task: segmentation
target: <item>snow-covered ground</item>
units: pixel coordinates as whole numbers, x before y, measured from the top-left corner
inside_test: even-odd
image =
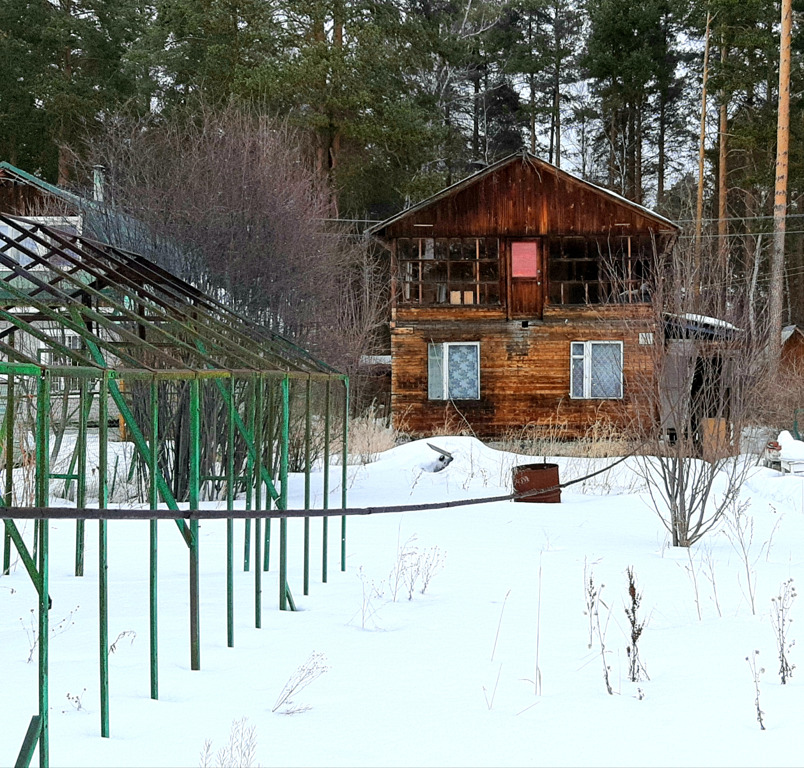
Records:
[[[109,609],[111,738],[100,738],[97,608],[97,523],[87,523],[87,574],[73,577],[74,522],[51,522],[50,756],[52,766],[197,766],[209,739],[209,766],[229,743],[232,723],[241,722],[255,744],[255,766],[540,766],[801,765],[800,725],[804,711],[804,668],[782,686],[772,602],[787,581],[804,583],[804,478],[756,466],[742,491],[749,504],[741,541],[726,523],[690,550],[673,548],[629,462],[562,491],[562,504],[499,502],[437,510],[349,518],[346,572],[340,572],[339,517],[330,522],[329,580],[321,583],[321,519],[313,520],[311,595],[302,595],[302,520],[290,520],[289,577],[298,612],[277,611],[278,524],[274,522],[271,570],[263,576],[263,628],[254,628],[254,572],[242,571],[243,521],[236,522],[236,647],[226,646],[225,521],[201,522],[201,671],[189,670],[187,550],[173,521],[160,522],[159,597],[159,701],[149,699],[148,622],[148,524],[129,521],[109,522]],[[492,450],[470,437],[439,437],[436,442],[456,458],[443,472],[431,472],[434,453],[420,440],[383,452],[373,464],[349,466],[349,506],[379,506],[492,496],[511,492],[511,467],[530,459]],[[0,766],[13,764],[37,702],[37,656],[30,662],[35,593],[20,562],[0,580],[0,646],[3,694],[0,700]],[[629,683],[628,567],[633,568],[645,626],[637,648],[649,679]],[[787,656],[792,665],[804,658],[798,620],[804,606],[792,597]],[[558,458],[562,483],[612,460]],[[310,683],[277,708],[284,686],[308,662]],[[423,595],[421,577],[410,597],[404,576],[429,563],[436,566]],[[302,477],[294,477],[290,506],[301,507]],[[587,611],[590,584],[599,594],[597,617]],[[333,486],[331,507],[340,504],[340,488]],[[765,728],[757,720],[757,684]],[[746,657],[757,661],[756,679]]]

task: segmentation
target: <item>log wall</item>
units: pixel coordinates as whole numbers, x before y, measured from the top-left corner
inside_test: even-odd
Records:
[[[442,430],[463,431],[469,426],[478,437],[500,437],[527,425],[558,426],[564,438],[582,437],[590,425],[605,418],[624,426],[636,415],[641,393],[652,377],[653,348],[639,343],[639,333],[652,330],[651,309],[644,305],[627,307],[619,306],[546,308],[543,322],[503,321],[487,309],[480,318],[477,309],[451,310],[446,320],[444,310],[397,310],[397,319],[392,330],[392,408],[395,428],[417,437]],[[623,399],[570,399],[570,345],[573,341],[623,341]],[[458,401],[428,400],[428,343],[480,341],[480,399]]]

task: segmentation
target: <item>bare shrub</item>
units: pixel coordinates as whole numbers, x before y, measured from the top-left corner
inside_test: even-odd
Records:
[[[423,550],[419,557],[419,575],[421,583],[420,593],[424,595],[432,579],[445,565],[446,555],[437,545]]]
[[[611,610],[601,598],[602,591],[605,585],[601,584],[599,588],[594,582],[593,576],[590,571],[586,588],[586,601],[590,622],[590,649],[592,645],[592,635],[597,640],[602,664],[604,684],[609,695],[613,695],[614,691],[611,682],[610,675],[611,669],[608,663],[608,652],[606,646],[606,637],[608,626],[611,616]],[[601,620],[600,611],[601,604],[607,611],[605,621]]]
[[[390,573],[388,581],[392,601],[396,602],[404,586],[408,585],[409,577],[408,572],[415,568],[418,557],[418,548],[416,545],[416,535],[412,534],[404,543],[401,543],[398,535],[396,555],[395,561]]]
[[[257,742],[256,735],[256,726],[247,724],[248,718],[244,717],[240,720],[233,721],[230,732],[229,743],[217,751],[213,761],[211,740],[206,740],[200,756],[199,768],[250,768],[259,765],[255,763]]]
[[[35,616],[35,609],[30,610],[28,625],[21,616],[19,620],[29,642],[29,654],[27,658],[27,664],[32,661],[37,648],[39,644],[39,636],[38,623]],[[73,618],[80,606],[77,606],[60,620],[49,625],[49,634],[51,639],[65,632],[75,624]]]
[[[765,731],[764,718],[764,714],[760,704],[760,676],[766,671],[762,668],[757,666],[757,658],[759,651],[755,650],[752,655],[745,657],[751,671],[754,688],[754,702],[756,713],[756,718],[761,730]]]
[[[212,106],[199,97],[189,99],[184,109],[133,119],[123,115],[108,115],[100,132],[89,140],[86,176],[90,178],[93,165],[105,167],[103,218],[93,209],[92,225],[106,241],[141,253],[260,324],[306,347],[356,380],[360,356],[378,352],[384,326],[389,292],[379,251],[371,242],[335,223],[334,196],[316,167],[304,137],[285,121],[239,104]]]
[[[377,584],[366,576],[361,565],[357,574],[362,586],[362,600],[359,612],[361,619],[361,628],[367,629],[369,625],[377,628],[376,616],[380,608],[374,602],[382,598],[384,594],[383,583]]]
[[[652,506],[671,535],[673,546],[690,547],[718,525],[756,461],[738,455],[746,449],[739,443],[746,427],[754,423],[764,396],[764,385],[770,373],[767,314],[761,302],[745,299],[746,287],[721,259],[705,258],[687,243],[678,243],[673,251],[655,254],[651,292],[651,315],[643,318],[638,329],[647,343],[639,345],[641,373],[630,380],[632,427],[641,447],[638,469],[647,484]]]
[[[284,685],[273,707],[272,712],[281,710],[281,714],[298,714],[309,710],[312,706],[306,705],[298,705],[293,700],[296,695],[330,669],[326,664],[326,658],[323,653],[313,652],[307,660],[301,665],[297,669]]]
[[[781,585],[778,596],[772,598],[771,619],[775,633],[780,666],[779,671],[781,683],[786,684],[796,666],[789,662],[788,655],[796,640],[788,640],[788,634],[792,620],[789,616],[793,602],[797,595],[792,577]]]
[[[645,620],[639,618],[638,613],[641,606],[642,596],[637,590],[633,567],[628,567],[626,572],[628,579],[628,588],[629,602],[626,606],[625,611],[629,623],[630,633],[630,645],[625,649],[629,660],[629,680],[634,683],[649,678],[640,658],[638,644],[645,626]]]

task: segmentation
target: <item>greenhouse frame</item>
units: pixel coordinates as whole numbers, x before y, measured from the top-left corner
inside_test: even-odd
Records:
[[[84,576],[85,520],[98,520],[100,735],[109,737],[107,524],[116,517],[150,520],[150,695],[158,699],[157,518],[174,518],[188,550],[190,669],[200,669],[199,569],[198,523],[206,515],[227,520],[227,644],[233,648],[234,519],[244,519],[243,569],[254,569],[254,626],[261,627],[261,573],[269,567],[271,516],[279,519],[279,609],[296,609],[287,578],[288,474],[304,472],[304,510],[293,514],[304,519],[303,594],[310,592],[310,516],[322,516],[321,580],[327,582],[329,498],[334,494],[345,511],[349,379],[290,341],[233,312],[217,300],[137,254],[26,219],[0,215],[0,440],[4,462],[0,468],[0,503],[6,506],[2,574],[9,574],[14,549],[38,593],[39,708],[23,741],[17,765],[28,765],[38,745],[40,766],[48,766],[48,568],[50,519],[75,519],[75,576]],[[121,439],[132,445],[130,466],[110,466],[108,445]],[[323,513],[309,509],[315,467],[322,483]],[[340,569],[345,570],[346,516],[340,518]],[[330,479],[331,458],[339,459],[341,478]],[[33,520],[33,531],[23,529],[21,520]]]

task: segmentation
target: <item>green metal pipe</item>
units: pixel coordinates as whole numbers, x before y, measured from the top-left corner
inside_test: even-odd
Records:
[[[41,583],[38,605],[39,621],[39,715],[40,719],[39,752],[40,768],[48,768],[49,764],[49,631],[49,527],[47,519],[42,519],[40,528],[41,542],[39,557],[39,571]]]
[[[39,739],[39,750],[40,768],[47,768],[49,764],[49,579],[49,524],[47,519],[40,519],[39,524],[39,551],[38,568],[40,585],[38,607],[39,657],[39,715],[41,719],[41,729]],[[50,394],[51,378],[47,371],[43,373],[38,382],[36,417],[37,437],[37,460],[36,475],[36,497],[40,506],[45,507],[49,506],[49,438]]]
[[[76,487],[76,500],[77,506],[82,507],[86,506],[86,471],[88,412],[91,401],[91,394],[88,398],[87,383],[83,378],[79,383],[79,422],[76,451],[73,455],[75,459],[77,453],[77,471],[78,475]],[[85,538],[85,521],[78,520],[76,524],[75,563],[75,575],[81,578],[84,574]]]
[[[13,374],[7,374],[7,391],[5,421],[5,483],[3,499],[5,507],[11,507],[13,503],[13,482],[14,448],[15,395],[15,378]],[[11,538],[10,533],[4,529],[3,570],[3,574],[8,574],[10,570],[10,560]]]
[[[32,717],[17,758],[15,764],[15,768],[29,768],[40,737],[42,721],[40,715],[36,715]]]
[[[286,377],[282,382],[281,390],[282,398],[281,440],[280,447],[280,477],[281,491],[278,506],[281,510],[287,510],[288,490],[288,454],[289,432],[289,381]],[[287,577],[287,518],[280,518],[280,529],[279,606],[280,610],[286,610],[288,590]]]
[[[150,664],[150,695],[153,700],[158,700],[158,531],[158,520],[151,520],[149,534],[149,642]],[[151,382],[150,389],[151,423],[151,436],[148,466],[149,472],[149,495],[152,508],[157,508],[159,500],[158,488],[156,479],[158,470],[159,424],[159,413],[158,380],[154,377]]]
[[[256,382],[252,373],[249,384],[245,389],[246,399],[245,405],[248,422],[247,429],[243,430],[242,436],[247,447],[246,456],[246,509],[250,510],[254,507],[252,502],[254,477],[256,458],[253,448],[253,440],[255,421],[255,410]],[[244,538],[244,571],[248,571],[250,566],[251,540],[251,520],[246,518]]]
[[[304,481],[304,508],[308,510],[310,505],[311,477],[311,410],[312,380],[308,377],[305,388],[305,426],[304,459],[305,474]],[[310,516],[304,518],[304,532],[303,579],[303,593],[306,597],[309,593],[310,549]]]
[[[263,427],[262,409],[263,405],[263,382],[262,377],[258,375],[255,380],[255,393],[254,408],[255,412],[254,431],[254,450],[257,465],[254,472],[255,486],[255,511],[257,515],[255,519],[255,580],[254,584],[255,594],[255,628],[261,628],[262,590],[262,519],[260,515],[262,508],[262,478],[261,474],[262,464],[262,449]]]
[[[263,379],[263,407],[259,415],[263,421],[263,438],[257,445],[260,464],[266,467],[268,476],[273,479],[274,416],[274,395],[271,388],[265,395],[265,383]],[[271,520],[269,516],[265,521],[263,560],[262,566],[264,571],[268,571],[270,566]],[[265,507],[268,511],[271,507],[271,498],[266,498]],[[267,412],[267,419],[262,415],[263,411]],[[264,450],[267,444],[267,454]]]
[[[234,496],[235,474],[234,468],[235,406],[235,379],[230,376],[229,383],[230,390],[227,402],[227,449],[226,472],[227,493],[226,497],[227,509],[232,511],[234,503]],[[234,521],[230,516],[227,520],[226,528],[227,532],[227,647],[234,647]]]
[[[199,591],[200,587],[199,574],[199,520],[192,520],[190,524],[192,539],[190,546],[190,616],[191,670],[200,670],[200,618]],[[190,430],[189,483],[189,507],[193,510],[199,510],[200,494],[200,384],[198,378],[190,380]]]
[[[108,589],[107,522],[101,519],[99,526],[99,650],[101,736],[107,739],[110,735],[109,720],[109,672],[108,657],[109,653],[108,632]],[[104,370],[100,383],[99,404],[99,413],[98,498],[98,505],[100,509],[106,508],[108,501],[108,487],[107,483],[108,463],[107,447],[108,443],[108,405],[109,383],[108,372]]]
[[[342,442],[342,466],[341,489],[341,508],[347,509],[347,474],[348,452],[348,429],[350,404],[349,393],[349,380],[344,378],[344,396],[343,419]],[[346,515],[341,516],[341,571],[345,573],[346,567]]]
[[[326,393],[325,397],[324,454],[323,481],[323,507],[325,510],[329,508],[329,487],[330,453],[331,407],[331,389],[330,382],[328,379],[325,387]],[[323,583],[327,583],[328,573],[328,518],[324,516],[322,524],[322,579]]]

